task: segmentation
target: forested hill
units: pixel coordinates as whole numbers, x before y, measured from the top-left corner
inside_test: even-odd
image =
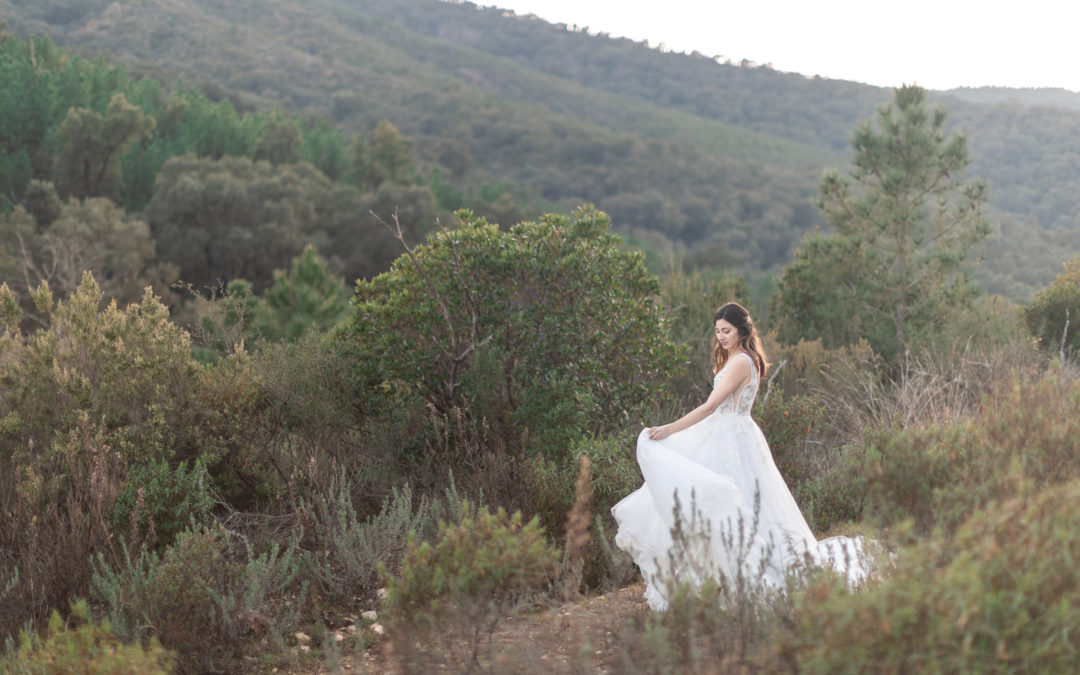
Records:
[[[852,128],[890,98],[887,89],[718,61],[710,55],[669,54],[642,44],[464,3],[417,0],[0,0],[9,32],[49,36],[65,48],[123,63],[133,74],[195,84],[212,99],[232,98],[241,110],[281,106],[286,112],[331,119],[347,131],[367,135],[382,118],[392,121],[410,140],[421,170],[465,194],[495,184],[528,213],[593,202],[612,215],[617,228],[652,246],[684,245],[702,259],[768,271],[788,262],[803,233],[823,223],[812,201],[822,169],[847,165]],[[973,96],[960,91],[935,97],[950,109],[952,123],[969,131],[974,173],[989,179],[1002,233],[990,247],[983,282],[991,290],[1022,296],[1045,284],[1080,240],[1080,194],[1073,190],[1080,172],[1080,112],[1061,107],[972,102]]]
[[[989,104],[998,103],[1016,103],[1028,106],[1049,106],[1080,110],[1080,93],[1067,90],[1063,88],[1013,88],[984,86],[986,87],[965,87],[948,90],[947,94],[968,102]]]

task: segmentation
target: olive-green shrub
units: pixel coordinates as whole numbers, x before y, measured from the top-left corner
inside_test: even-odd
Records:
[[[1072,634],[1080,621],[1080,572],[1074,562],[1080,554],[1080,527],[1075,516],[1080,506],[1080,482],[1073,480],[1060,485],[1032,489],[973,513],[952,535],[944,532],[900,551],[888,575],[879,583],[853,593],[833,581],[810,585],[798,598],[794,632],[788,643],[803,673],[1028,673],[1073,672],[1080,654],[1080,647]]]
[[[859,470],[865,496],[866,514],[875,524],[887,526],[912,518],[917,533],[925,535],[940,527],[952,532],[978,508],[1016,494],[1019,485],[1029,481],[1040,488],[1080,478],[1080,390],[1080,384],[1062,373],[1035,380],[1017,378],[999,383],[972,416],[952,423],[935,424],[902,431],[885,429],[868,433]]]
[[[118,639],[107,620],[100,623],[91,620],[88,603],[83,599],[71,603],[71,613],[66,623],[57,610],[53,611],[44,632],[40,636],[24,630],[17,649],[0,662],[8,673],[23,675],[57,675],[61,674],[108,675],[163,675],[174,671],[175,657],[152,637],[145,646],[140,643],[127,644]]]
[[[295,584],[301,566],[295,543],[283,548],[275,545],[258,555],[246,541],[239,541],[217,525],[183,531],[173,544],[159,553],[143,552],[113,566],[101,556],[97,557],[92,585],[95,600],[101,602],[116,633],[128,642],[154,636],[165,646],[175,650],[181,666],[187,670],[203,671],[229,665],[242,641],[254,638],[267,638],[271,646],[281,647],[284,627],[294,624],[304,592],[303,584]],[[282,595],[298,589],[296,603],[281,602]]]
[[[493,513],[485,506],[455,525],[441,524],[437,541],[433,544],[411,538],[401,563],[399,576],[386,575],[388,596],[384,608],[387,623],[397,652],[408,661],[425,658],[414,652],[414,640],[419,638],[441,644],[448,659],[460,658],[475,665],[483,637],[492,631],[497,621],[531,596],[544,590],[558,571],[559,554],[547,544],[536,518],[523,525],[520,511],[509,517],[502,508]],[[461,509],[467,513],[473,509],[466,505]]]

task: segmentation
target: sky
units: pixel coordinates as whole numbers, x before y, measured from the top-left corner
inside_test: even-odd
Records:
[[[1080,4],[1068,0],[980,1],[963,0],[475,0],[477,4],[512,9],[519,15],[532,13],[554,23],[587,26],[589,30],[664,45],[673,51],[696,51],[738,62],[744,59],[785,71],[892,87],[911,82],[933,90],[965,86],[1058,87],[1080,92]]]

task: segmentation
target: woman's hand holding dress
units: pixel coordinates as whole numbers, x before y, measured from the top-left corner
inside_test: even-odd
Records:
[[[649,428],[648,433],[650,439],[656,441],[661,440],[669,436],[672,432],[671,425],[663,425],[660,426]]]

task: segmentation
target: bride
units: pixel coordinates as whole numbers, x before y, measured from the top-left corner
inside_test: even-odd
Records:
[[[666,581],[670,579],[699,586],[706,576],[731,579],[740,573],[752,579],[758,573],[765,585],[781,587],[789,566],[808,555],[812,561],[834,565],[856,582],[860,577],[861,540],[837,536],[818,543],[774,463],[768,444],[750,413],[761,379],[769,367],[753,322],[742,306],[734,302],[723,305],[714,315],[713,391],[704,403],[670,424],[644,429],[637,439],[637,458],[646,483],[611,508],[618,524],[615,544],[633,557],[647,583],[645,597],[655,610],[667,608]],[[672,527],[683,530],[678,552],[673,547]],[[694,539],[697,546],[686,548],[686,538]],[[678,560],[688,555],[695,557],[694,561]]]

